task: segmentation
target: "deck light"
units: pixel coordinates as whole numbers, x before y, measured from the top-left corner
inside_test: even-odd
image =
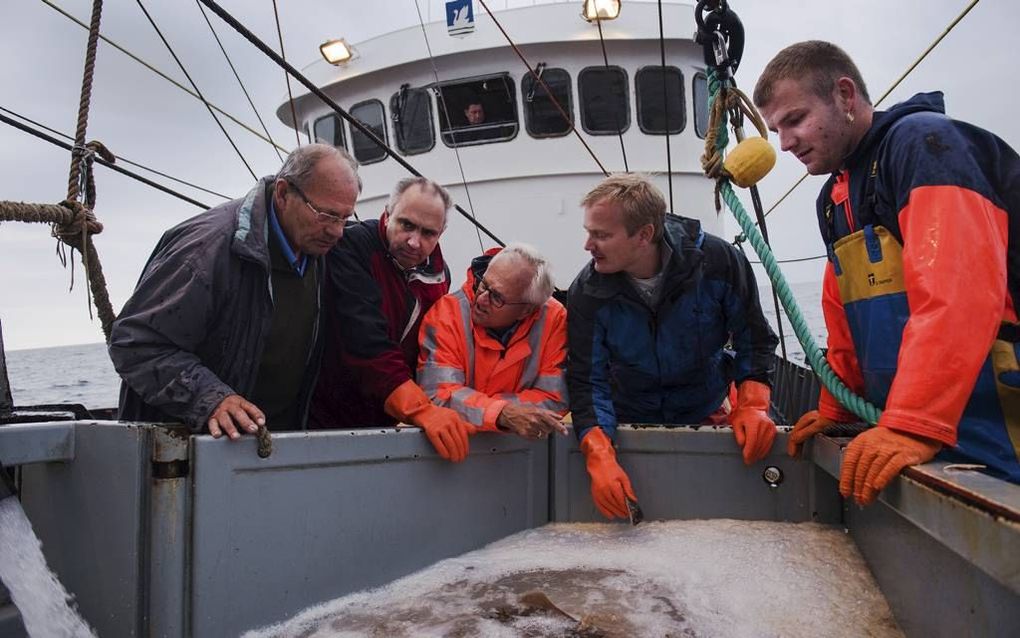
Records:
[[[622,0],[584,0],[582,16],[587,22],[616,19],[620,14]]]
[[[346,63],[354,57],[355,53],[354,49],[345,40],[341,38],[328,41],[319,46],[320,51],[325,60],[332,65],[338,65]]]

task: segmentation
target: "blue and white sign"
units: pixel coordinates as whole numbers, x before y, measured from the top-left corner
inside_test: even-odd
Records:
[[[452,36],[463,36],[471,33],[475,30],[472,0],[448,0],[446,3],[446,20],[448,29],[448,33]]]

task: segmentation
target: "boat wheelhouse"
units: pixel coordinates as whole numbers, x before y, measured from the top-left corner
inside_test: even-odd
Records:
[[[565,287],[590,257],[585,253],[580,200],[604,175],[585,143],[608,172],[627,170],[652,174],[665,194],[672,190],[673,212],[700,219],[706,231],[719,234],[723,225],[713,206],[713,182],[704,177],[700,163],[708,119],[708,95],[701,47],[692,41],[694,4],[663,4],[665,67],[661,63],[657,7],[653,4],[632,4],[615,20],[601,24],[605,56],[598,26],[581,19],[576,3],[527,6],[494,14],[535,73],[527,68],[491,18],[478,14],[473,34],[451,38],[444,22],[417,25],[355,44],[351,61],[335,67],[320,59],[303,70],[308,78],[422,173],[449,188],[454,200],[503,241],[527,241],[551,258],[559,285]],[[379,217],[394,184],[409,173],[366,135],[348,124],[312,93],[301,94],[277,107],[277,115],[286,125],[297,125],[308,139],[345,147],[359,160],[365,187],[357,209],[361,218]],[[455,278],[490,243],[465,219],[451,218],[441,244]],[[569,115],[585,145],[576,137],[534,74],[538,74]],[[472,103],[484,110],[485,121],[473,125],[464,113]],[[672,171],[667,171],[666,141],[669,145]]]

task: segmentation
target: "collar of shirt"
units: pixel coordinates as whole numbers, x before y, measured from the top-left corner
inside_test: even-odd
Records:
[[[520,323],[518,320],[511,325],[502,329],[486,328],[486,331],[488,335],[496,339],[505,348],[508,346],[509,342]]]
[[[279,223],[275,209],[275,204],[272,198],[269,199],[269,223],[272,233],[278,240],[283,253],[291,267],[301,276],[303,276],[307,265],[307,255],[303,255],[299,258],[295,255],[283,230]]]

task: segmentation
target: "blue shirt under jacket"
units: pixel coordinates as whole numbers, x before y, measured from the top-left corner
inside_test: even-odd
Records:
[[[662,293],[654,309],[643,303],[624,273],[600,274],[590,262],[570,286],[568,306],[569,355],[568,380],[573,426],[579,439],[597,424],[612,438],[619,423],[699,424],[720,407],[732,381],[753,380],[770,384],[774,366],[774,353],[778,340],[763,316],[753,271],[745,256],[725,241],[701,230],[699,221],[666,214],[664,241],[673,249],[664,277]]]

